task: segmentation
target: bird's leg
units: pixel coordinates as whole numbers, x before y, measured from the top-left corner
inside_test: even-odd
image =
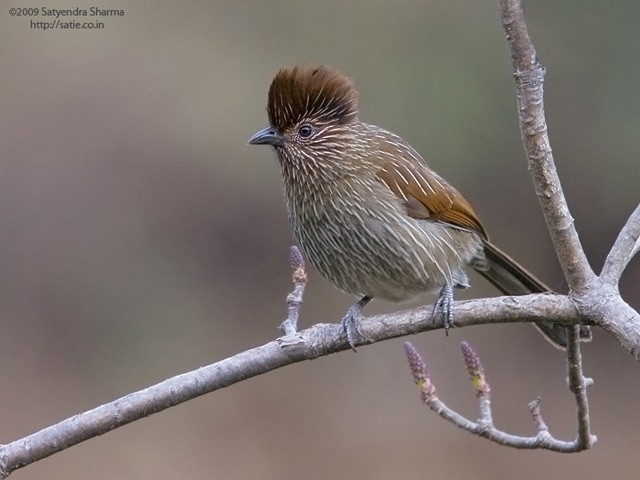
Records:
[[[362,317],[361,309],[371,301],[373,297],[368,296],[364,296],[356,303],[349,308],[346,314],[341,321],[341,325],[346,334],[348,343],[352,350],[356,353],[355,342],[355,335],[362,336],[358,328],[358,325]]]
[[[447,336],[449,328],[454,328],[452,311],[453,293],[453,288],[450,283],[446,283],[441,290],[438,298],[434,305],[432,312],[432,318],[438,313],[442,314],[445,333]]]

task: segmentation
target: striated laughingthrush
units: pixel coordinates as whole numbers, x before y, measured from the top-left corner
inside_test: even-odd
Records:
[[[297,66],[291,69],[282,69],[275,77],[269,89],[267,110],[270,126],[251,136],[249,144],[270,144],[275,150],[280,165],[288,214],[294,236],[311,264],[328,280],[340,290],[362,297],[349,310],[342,321],[350,347],[354,347],[361,309],[374,297],[396,302],[413,299],[427,292],[440,292],[433,311],[443,313],[445,328],[452,326],[453,288],[467,288],[469,283],[465,269],[468,265],[486,278],[505,295],[517,295],[552,291],[540,281],[492,244],[471,206],[457,190],[431,169],[417,152],[403,139],[387,130],[360,121],[356,90],[351,80],[338,71],[324,66],[316,68]],[[567,342],[566,328],[562,324],[538,323],[537,327],[556,346],[565,347]],[[580,334],[586,339],[591,333],[584,326]]]

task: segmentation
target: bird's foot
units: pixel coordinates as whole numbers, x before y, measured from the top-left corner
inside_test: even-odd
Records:
[[[363,317],[361,312],[362,308],[373,298],[368,296],[364,296],[355,304],[351,306],[341,321],[341,325],[347,337],[347,341],[349,345],[354,352],[357,352],[355,345],[355,341],[356,337],[365,338],[359,329],[359,324]]]
[[[445,284],[441,290],[438,298],[434,305],[432,312],[432,318],[439,313],[443,316],[443,322],[446,336],[448,333],[449,329],[454,327],[452,307],[453,299],[453,287],[449,284]]]
[[[363,317],[361,311],[359,304],[355,304],[349,308],[349,309],[341,321],[341,325],[346,335],[348,344],[354,352],[358,352],[355,347],[356,337],[363,337],[359,329],[359,324]]]

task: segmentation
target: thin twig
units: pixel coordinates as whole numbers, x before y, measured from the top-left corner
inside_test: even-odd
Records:
[[[587,388],[594,382],[590,379],[584,377],[582,363],[581,348],[579,340],[579,326],[575,325],[567,328],[568,336],[567,357],[569,389],[574,394],[576,401],[577,411],[578,433],[575,441],[577,449],[582,450],[591,448],[597,440],[596,436],[592,435],[590,429],[589,407],[587,393]]]
[[[638,205],[620,232],[610,252],[605,261],[600,277],[601,280],[612,285],[617,285],[622,273],[630,261],[640,248],[640,205]]]
[[[529,169],[533,179],[537,195],[546,220],[551,237],[566,279],[572,291],[583,291],[595,278],[582,247],[564,196],[554,162],[548,135],[544,111],[543,90],[545,69],[538,60],[535,49],[529,35],[520,0],[500,0],[501,20],[511,52],[514,75],[516,83],[519,119],[522,138],[528,160]]]
[[[288,308],[288,317],[278,326],[285,335],[289,335],[297,333],[297,325],[299,317],[299,311],[303,301],[303,297],[308,278],[305,267],[304,257],[298,247],[294,245],[290,249],[289,263],[293,270],[292,279],[294,286],[294,290],[288,294],[286,301]]]
[[[549,430],[547,425],[542,416],[541,411],[541,397],[537,397],[537,398],[530,402],[528,406],[534,423],[537,429],[539,435],[542,434],[549,434]]]
[[[491,390],[485,376],[484,369],[475,351],[465,341],[461,345],[465,364],[470,375],[479,404],[480,418],[474,422],[448,407],[438,396],[425,362],[415,348],[409,342],[405,342],[404,346],[410,369],[420,392],[422,402],[438,415],[464,430],[499,444],[519,449],[543,449],[563,453],[572,453],[591,448],[597,439],[589,433],[588,420],[588,408],[583,408],[586,403],[586,384],[580,390],[580,399],[576,396],[579,407],[579,434],[575,441],[563,441],[552,437],[542,417],[539,398],[529,403],[529,408],[537,432],[535,436],[526,437],[507,433],[495,427],[491,407]],[[578,344],[578,326],[572,327],[574,345]],[[580,361],[579,377],[583,380]],[[586,426],[586,433],[582,433]]]

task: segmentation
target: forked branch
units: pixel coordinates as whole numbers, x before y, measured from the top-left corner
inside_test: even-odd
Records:
[[[640,248],[640,206],[636,209],[621,232],[608,257],[600,277],[596,276],[589,264],[581,244],[565,199],[556,169],[548,136],[544,110],[543,92],[545,69],[539,61],[525,21],[523,8],[520,0],[499,0],[501,19],[511,53],[521,135],[534,185],[558,258],[569,287],[569,298],[574,304],[584,323],[599,326],[615,337],[618,342],[637,359],[640,359],[640,314],[621,298],[617,286],[619,278],[633,256]]]
[[[447,406],[438,396],[425,362],[409,341],[404,344],[409,366],[415,382],[419,388],[421,400],[435,413],[462,429],[496,443],[518,449],[544,449],[564,453],[572,453],[591,448],[596,441],[596,437],[590,434],[590,428],[586,387],[592,383],[583,376],[578,337],[578,326],[574,326],[569,339],[570,343],[567,353],[569,376],[569,388],[576,398],[577,409],[578,435],[574,441],[563,441],[553,437],[542,417],[540,406],[541,402],[540,398],[530,402],[529,407],[537,434],[528,437],[509,434],[495,427],[491,407],[491,390],[482,365],[478,356],[468,343],[462,341],[461,346],[463,358],[478,400],[479,418],[475,421],[470,420]]]

